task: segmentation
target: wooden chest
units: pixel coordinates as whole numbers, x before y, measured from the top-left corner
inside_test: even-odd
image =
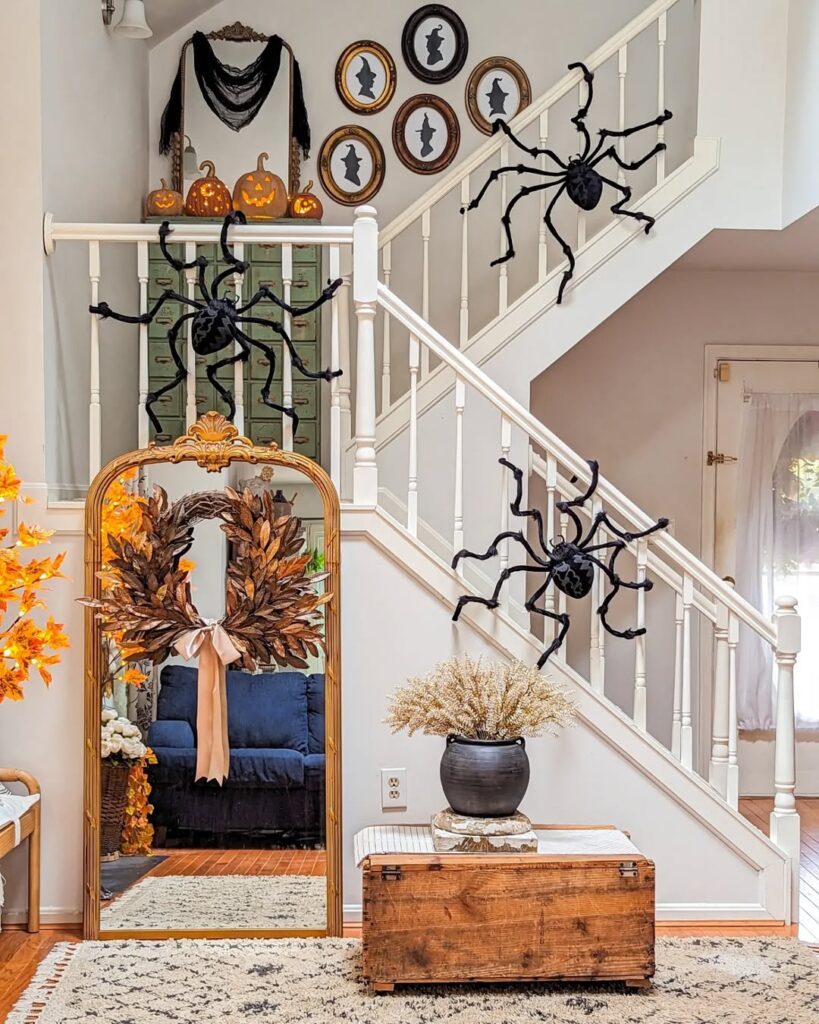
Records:
[[[539,829],[539,852],[527,854],[458,854],[422,852],[369,853],[363,860],[363,975],[377,991],[390,991],[395,984],[482,981],[565,980],[621,980],[643,988],[654,974],[654,867],[621,832],[611,829],[555,828]]]

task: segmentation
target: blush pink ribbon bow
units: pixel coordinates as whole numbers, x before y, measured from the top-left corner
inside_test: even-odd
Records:
[[[184,634],[175,644],[175,649],[186,661],[198,657],[196,779],[216,780],[220,786],[227,777],[229,769],[229,748],[227,719],[226,666],[242,656],[218,621],[206,620],[203,625]]]

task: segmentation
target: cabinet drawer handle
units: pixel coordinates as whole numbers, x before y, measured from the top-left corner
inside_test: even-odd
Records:
[[[297,319],[293,321],[293,326],[301,328],[308,326],[308,321],[305,319]]]
[[[259,247],[266,249],[272,249],[277,248],[277,243],[259,243]]]
[[[305,280],[294,280],[292,283],[292,288],[304,288],[308,287],[308,282]]]
[[[270,288],[271,290],[275,290],[273,286],[277,283],[272,280],[260,280],[260,286]]]
[[[173,283],[173,279],[169,277],[157,277],[155,280],[157,284],[164,286],[169,286]]]
[[[166,364],[171,362],[171,356],[156,356],[154,361],[158,364]]]
[[[294,443],[304,444],[309,442],[309,437],[305,436],[298,435],[293,437]]]
[[[155,441],[160,443],[171,442],[171,435],[167,433],[159,433],[155,435]]]
[[[309,400],[304,398],[299,399],[294,399],[294,406],[304,406],[309,404]]]

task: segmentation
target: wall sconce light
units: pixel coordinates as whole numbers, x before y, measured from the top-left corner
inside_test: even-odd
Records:
[[[101,0],[101,7],[102,19],[105,26],[110,26],[115,12],[115,7],[114,0]]]
[[[183,152],[183,178],[197,178],[199,175],[199,160],[195,149],[193,146],[189,136],[185,135],[185,139],[187,143]]]
[[[114,33],[127,38],[144,39],[152,36],[153,32],[147,22],[144,5],[144,0],[124,0],[123,12],[119,22],[113,29]],[[101,0],[101,9],[103,22],[106,26],[111,25],[115,11],[115,0]]]

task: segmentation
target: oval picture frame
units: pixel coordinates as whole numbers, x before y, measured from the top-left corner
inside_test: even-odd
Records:
[[[465,90],[465,102],[469,118],[474,126],[482,133],[488,135],[493,134],[493,121],[489,116],[493,108],[503,107],[511,94],[511,89],[504,90],[503,85],[508,84],[511,78],[517,92],[518,100],[516,108],[506,110],[498,109],[496,118],[509,122],[531,102],[531,85],[524,69],[515,61],[508,57],[494,56],[481,61],[471,72]],[[489,94],[480,85],[493,71],[498,73]],[[496,97],[490,94],[498,90]]]
[[[441,84],[454,78],[464,67],[468,51],[468,35],[465,25],[457,13],[442,4],[427,4],[417,9],[407,20],[402,33],[402,55],[407,66],[416,77],[429,84]],[[424,23],[429,19],[438,19],[441,23],[436,32],[435,26],[427,37],[426,48],[428,56],[426,63],[419,57],[416,39]],[[443,51],[445,46],[453,52],[448,62]],[[444,36],[441,31],[444,25],[448,28]],[[443,67],[436,66],[443,61]]]
[[[454,158],[460,145],[460,126],[454,110],[444,99],[432,94],[418,94],[405,101],[395,115],[392,132],[393,144],[397,156],[406,167],[418,174],[435,174],[446,168]],[[406,137],[407,128],[411,118],[417,119],[417,114],[425,109],[436,113],[443,121],[447,134],[444,144],[435,140],[435,134],[441,129],[440,121],[437,127],[430,125],[428,118],[422,118],[421,127],[413,130],[419,134],[419,146],[411,149]],[[432,146],[434,141],[435,145],[428,158],[422,155],[425,146]],[[429,137],[425,140],[422,133],[426,127]]]
[[[369,115],[384,109],[392,99],[396,86],[396,67],[392,56],[384,46],[371,40],[360,40],[348,45],[338,58],[335,73],[336,89],[340,99],[351,110],[362,115]],[[351,76],[352,66],[357,58],[361,58],[361,64],[356,74]],[[352,76],[360,82],[357,94],[352,88],[349,80]],[[383,88],[376,94],[372,87],[383,77]],[[370,59],[375,60],[380,66],[380,74],[370,66]]]
[[[383,183],[385,171],[385,160],[383,148],[377,138],[369,131],[361,126],[348,124],[338,127],[326,137],[321,146],[318,159],[318,174],[323,188],[334,201],[344,206],[356,206],[367,202],[377,194]],[[334,161],[334,155],[339,147],[346,144],[352,148],[347,151],[346,157],[348,166],[343,177],[339,172],[339,164],[344,162],[344,157]],[[359,187],[351,187],[344,183],[345,179],[355,186],[355,176],[359,175],[366,157],[369,161],[369,175],[359,180]],[[366,152],[362,153],[358,146],[363,147]]]

